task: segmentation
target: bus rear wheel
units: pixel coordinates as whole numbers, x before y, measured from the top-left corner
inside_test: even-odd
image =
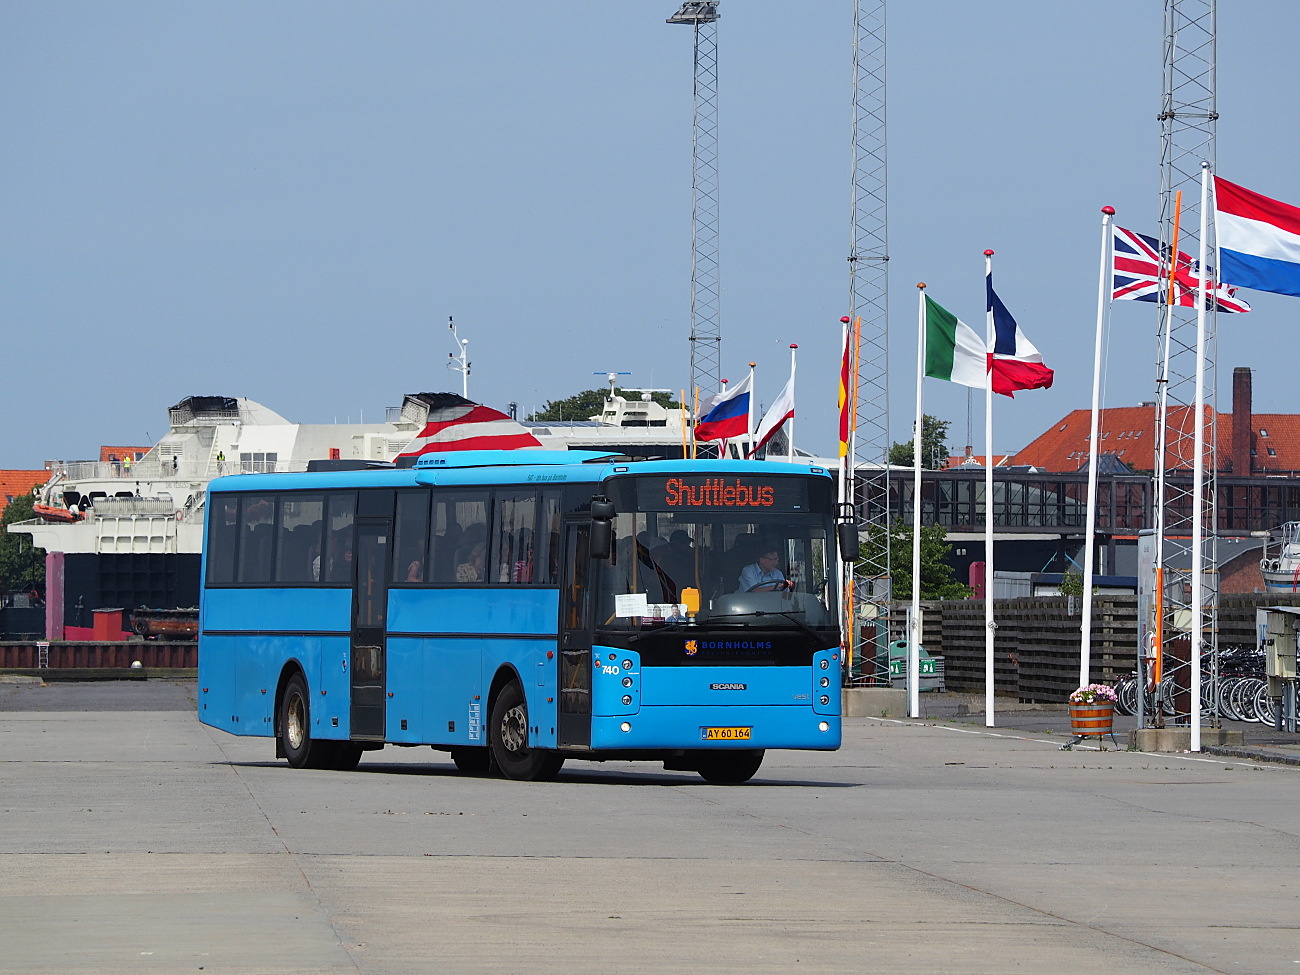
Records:
[[[562,767],[565,758],[552,751],[528,747],[528,721],[526,700],[523,690],[517,682],[512,681],[502,689],[492,709],[489,727],[490,754],[496,767],[505,777],[516,780],[541,781],[553,779]]]
[[[310,731],[310,702],[305,681],[301,674],[295,674],[288,683],[281,701],[279,720],[279,732],[283,751],[290,765],[295,768],[327,768],[333,756],[332,742],[313,741]]]
[[[697,771],[707,781],[714,784],[740,784],[748,781],[756,774],[763,761],[765,752],[761,749],[753,750],[708,752],[700,756],[697,765]]]

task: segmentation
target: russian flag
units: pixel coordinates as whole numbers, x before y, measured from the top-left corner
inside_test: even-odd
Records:
[[[695,431],[695,440],[700,441],[723,440],[747,435],[749,431],[749,404],[752,379],[751,375],[713,400],[707,412],[699,419]]]
[[[1013,397],[1014,391],[1020,389],[1051,388],[1055,372],[1044,365],[1042,357],[1034,345],[1028,340],[994,290],[991,271],[986,277],[987,314],[990,320],[995,347],[988,352],[988,368],[991,378],[991,387],[994,392]]]
[[[1215,183],[1216,228],[1221,280],[1232,285],[1300,297],[1300,208],[1263,196],[1216,176]]]

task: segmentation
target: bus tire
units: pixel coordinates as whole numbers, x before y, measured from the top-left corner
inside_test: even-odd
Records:
[[[528,747],[528,721],[526,700],[523,690],[516,681],[511,681],[500,692],[492,708],[489,729],[490,750],[493,764],[507,778],[516,780],[543,781],[552,779],[561,769],[565,758],[553,751]]]
[[[456,767],[460,772],[470,774],[484,774],[490,770],[491,762],[490,748],[484,747],[465,746],[452,748],[450,752],[451,758]]]
[[[698,773],[708,782],[714,784],[741,784],[751,779],[757,772],[764,758],[764,749],[708,752],[700,756],[697,768]]]
[[[312,740],[310,729],[310,701],[305,680],[301,674],[294,674],[286,686],[281,702],[279,718],[279,730],[283,752],[290,765],[295,768],[326,768],[332,755],[332,743]]]

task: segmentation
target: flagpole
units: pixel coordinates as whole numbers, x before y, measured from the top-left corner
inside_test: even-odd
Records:
[[[1115,211],[1114,207],[1106,206],[1102,208],[1102,237],[1095,339],[1089,448],[1088,486],[1083,577],[1083,604],[1081,630],[1079,687],[1090,684],[1090,660],[1097,494],[1099,431],[1099,403],[1104,324],[1109,292],[1108,280],[1113,272],[1110,250],[1113,240],[1111,225]]]
[[[792,414],[788,420],[787,441],[787,462],[793,462],[794,456],[794,415]],[[798,345],[792,343],[789,347],[791,351],[791,372],[790,385],[793,405],[795,378],[795,359]],[[751,404],[753,398],[751,394]]]
[[[755,398],[754,390],[755,386],[754,381],[756,362],[749,362],[750,378],[746,434],[746,451],[742,451],[742,458],[754,450],[754,434],[753,413]]]
[[[986,727],[995,727],[995,673],[994,658],[995,628],[993,595],[994,589],[994,498],[992,416],[992,370],[990,361],[987,365],[985,388],[985,425],[986,447],[985,482],[985,579],[984,583],[985,641]],[[991,300],[991,261],[994,251],[987,248],[984,252],[986,263],[986,287],[990,292],[986,299],[988,306],[986,317],[986,343],[990,360],[997,342]]]
[[[909,698],[909,717],[919,718],[919,646],[921,641],[920,624],[920,594],[921,584],[920,561],[922,486],[921,464],[923,419],[923,384],[926,349],[925,304],[925,283],[917,284],[919,301],[918,312],[918,342],[916,388],[916,409],[914,431],[913,488],[912,591],[908,628],[907,682]]]
[[[1203,533],[1205,461],[1204,368],[1206,319],[1207,315],[1205,281],[1208,275],[1208,184],[1209,162],[1203,161],[1201,165],[1200,236],[1200,272],[1197,283],[1197,328],[1194,459],[1194,479],[1191,600],[1192,604],[1192,641],[1190,687],[1190,752],[1201,752],[1201,663],[1203,636]]]
[[[846,410],[850,401],[847,378],[849,371],[849,330],[850,318],[846,315],[841,318],[842,346],[841,376],[839,394],[839,427],[837,448],[840,454],[840,462],[838,482],[838,499],[842,504],[849,501],[849,465],[851,456],[847,450],[849,434]],[[854,614],[852,582],[852,566],[857,557],[852,561],[846,558],[847,553],[842,553],[838,565],[838,583],[841,602],[843,661],[846,675],[852,680],[855,653]]]

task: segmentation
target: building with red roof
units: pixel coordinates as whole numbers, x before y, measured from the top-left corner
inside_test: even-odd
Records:
[[[10,501],[22,495],[30,493],[33,487],[46,483],[50,475],[48,470],[0,470],[0,517]]]
[[[1252,409],[1251,369],[1240,366],[1233,371],[1232,412],[1215,414],[1206,406],[1207,416],[1214,420],[1219,474],[1238,476],[1300,476],[1300,414],[1255,414]],[[1110,458],[1135,471],[1154,471],[1158,441],[1157,406],[1153,401],[1138,406],[1103,409],[1099,416],[1099,458]],[[1074,472],[1087,467],[1091,414],[1087,408],[1072,411],[1013,456],[1011,464],[1056,473]],[[1188,457],[1167,456],[1165,470],[1192,468],[1191,439],[1184,440]],[[1170,410],[1172,424],[1185,423],[1191,431],[1192,407],[1177,407]]]

